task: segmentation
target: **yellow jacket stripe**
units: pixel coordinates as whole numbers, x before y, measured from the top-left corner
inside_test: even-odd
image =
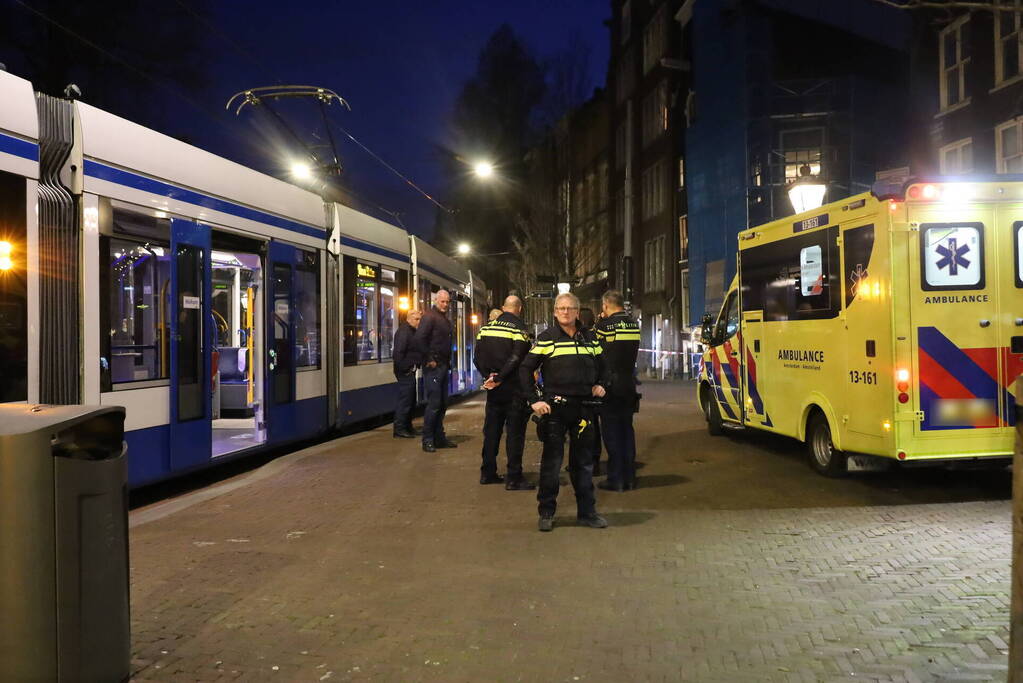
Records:
[[[501,329],[489,328],[485,326],[480,331],[477,336],[477,340],[486,337],[490,337],[511,339],[514,341],[520,341],[529,342],[528,338],[523,332]]]

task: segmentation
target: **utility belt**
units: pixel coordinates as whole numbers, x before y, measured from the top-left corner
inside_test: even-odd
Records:
[[[572,397],[544,394],[542,400],[551,406],[552,412],[542,416],[534,414],[530,418],[536,425],[538,441],[544,442],[548,424],[554,411],[559,408],[576,405],[589,409],[593,413],[588,416],[584,415],[577,426],[580,433],[594,424],[595,414],[603,404],[600,398],[592,397]]]

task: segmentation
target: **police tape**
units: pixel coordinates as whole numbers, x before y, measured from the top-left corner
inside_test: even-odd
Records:
[[[653,349],[646,349],[640,348],[639,351],[642,352],[647,352],[664,354],[671,355],[690,355],[699,352],[675,351],[666,351],[664,350],[660,351]]]

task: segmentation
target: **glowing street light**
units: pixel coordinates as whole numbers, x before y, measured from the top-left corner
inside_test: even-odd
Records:
[[[477,177],[485,179],[491,177],[495,171],[493,165],[488,162],[480,161],[475,164],[473,168]]]
[[[799,167],[799,176],[789,187],[787,191],[796,214],[820,208],[826,191],[826,186],[815,176],[811,175],[811,168],[807,163]]]
[[[308,164],[301,162],[294,162],[291,166],[291,173],[295,178],[304,180],[311,178],[312,172]]]
[[[13,268],[13,261],[12,256],[13,250],[13,246],[10,242],[4,241],[0,241],[0,271],[6,271]]]
[[[457,251],[459,255],[467,255],[471,252],[471,248],[469,244],[463,242],[457,245]]]

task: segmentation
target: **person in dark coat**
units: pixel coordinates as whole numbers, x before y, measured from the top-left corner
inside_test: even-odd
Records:
[[[450,303],[450,293],[441,288],[434,296],[434,306],[424,313],[415,334],[415,343],[422,354],[424,387],[427,401],[422,439],[422,447],[425,452],[435,452],[437,448],[457,448],[457,445],[447,439],[444,429],[443,420],[445,415],[449,389],[449,370],[451,361],[453,330],[447,314]]]
[[[531,490],[536,487],[524,479],[522,465],[525,437],[529,413],[521,397],[518,374],[518,366],[528,352],[530,345],[529,332],[521,318],[523,304],[519,296],[511,295],[504,300],[502,313],[483,326],[477,336],[474,355],[474,365],[485,380],[483,387],[487,390],[480,484],[505,484],[506,490]],[[502,434],[506,430],[507,479],[501,477],[497,470],[497,460]]]
[[[610,385],[604,402],[601,419],[605,444],[608,454],[607,479],[597,486],[602,489],[619,492],[634,489],[636,485],[636,452],[633,419],[638,399],[635,376],[636,361],[640,344],[641,334],[639,323],[624,310],[624,298],[619,291],[609,290],[602,297],[603,317],[596,327],[596,334],[602,348],[610,379]]]
[[[594,436],[594,399],[604,397],[607,375],[602,356],[602,349],[594,334],[578,327],[579,299],[571,293],[562,293],[554,301],[555,323],[537,337],[536,343],[519,366],[519,380],[523,395],[535,415],[540,416],[543,447],[538,495],[539,531],[546,532],[552,531],[560,484],[559,473],[563,461],[565,438],[570,442],[569,465],[571,482],[575,491],[578,523],[593,528],[606,528],[608,522],[597,513],[592,476],[592,451]],[[542,378],[542,390],[534,380],[534,374],[538,369]]]
[[[395,335],[393,345],[393,370],[397,381],[398,393],[394,418],[394,438],[412,438],[416,436],[412,424],[412,411],[416,398],[416,370],[422,363],[422,356],[414,341],[415,331],[423,314],[417,310],[408,311],[406,319],[399,327]]]

